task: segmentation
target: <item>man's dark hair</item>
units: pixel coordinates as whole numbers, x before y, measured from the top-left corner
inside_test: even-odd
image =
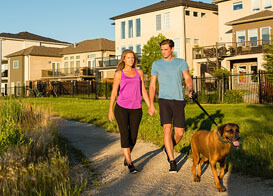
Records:
[[[169,39],[166,39],[162,41],[161,40],[160,47],[163,45],[164,45],[168,44],[170,48],[173,48],[174,47],[174,43],[173,40]]]

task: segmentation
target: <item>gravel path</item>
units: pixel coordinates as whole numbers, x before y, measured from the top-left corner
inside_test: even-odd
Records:
[[[210,167],[205,168],[200,183],[194,183],[192,177],[191,168],[192,160],[182,154],[176,154],[179,171],[177,174],[168,174],[169,167],[165,155],[159,147],[149,143],[145,143],[139,140],[138,141],[132,155],[135,165],[142,171],[133,175],[128,173],[128,168],[123,166],[123,157],[120,148],[119,134],[110,133],[91,124],[69,121],[61,119],[56,119],[60,127],[60,133],[70,141],[74,147],[82,151],[92,163],[92,167],[101,175],[101,184],[98,189],[89,191],[87,195],[112,195],[141,196],[160,195],[211,196],[273,196],[273,180],[262,181],[258,178],[253,178],[227,173],[224,178],[224,185],[227,189],[227,192],[219,193],[216,190],[212,174]]]

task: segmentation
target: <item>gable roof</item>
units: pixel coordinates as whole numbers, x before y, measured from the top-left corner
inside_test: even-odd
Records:
[[[212,4],[200,2],[188,0],[165,0],[142,8],[129,12],[110,18],[111,20],[115,20],[132,16],[143,14],[151,12],[157,11],[180,6],[185,6],[203,9],[215,11],[218,11],[218,6],[214,4]]]
[[[27,48],[13,53],[6,56],[8,58],[18,56],[29,56],[27,55],[36,56],[42,56],[57,57],[61,57],[63,56],[59,53],[62,51],[62,48],[47,47],[41,46],[34,46]]]
[[[88,52],[101,51],[115,51],[115,41],[110,40],[103,38],[98,38],[100,39],[87,40],[77,43],[75,48],[74,44],[70,45],[69,47],[63,48],[61,54],[71,54]]]
[[[214,4],[220,3],[226,1],[231,1],[229,0],[212,0],[211,3],[216,3]]]
[[[46,37],[41,36],[27,32],[20,32],[16,34],[8,33],[0,33],[0,37],[7,38],[13,38],[20,39],[33,40],[37,41],[52,42],[66,44],[70,44],[70,43],[57,40]]]
[[[251,22],[264,20],[273,19],[273,11],[267,10],[263,10],[265,11],[261,11],[257,13],[244,17],[231,21],[226,23],[226,25],[230,25],[230,26],[238,24],[247,23]]]

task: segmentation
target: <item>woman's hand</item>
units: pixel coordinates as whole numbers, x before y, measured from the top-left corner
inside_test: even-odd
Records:
[[[108,118],[111,123],[114,119],[114,115],[113,111],[109,111]]]

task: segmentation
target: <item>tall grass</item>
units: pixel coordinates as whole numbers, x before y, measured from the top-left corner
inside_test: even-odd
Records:
[[[34,107],[30,104],[24,103],[17,100],[10,99],[8,100],[1,100],[0,105],[0,139],[0,144],[1,148],[0,157],[0,195],[10,196],[29,195],[27,196],[36,195],[46,196],[51,195],[79,195],[87,184],[83,181],[79,180],[78,184],[72,185],[69,172],[69,164],[67,156],[62,155],[56,142],[57,132],[50,119],[50,111],[45,111],[38,107]]]
[[[229,163],[231,167],[231,171],[241,172],[247,174],[269,178],[273,178],[273,122],[273,106],[267,105],[230,104],[220,104],[216,105],[202,105],[219,125],[230,122],[237,123],[240,127],[241,145],[237,148],[233,148],[228,158]],[[109,100],[95,100],[60,98],[40,98],[38,99],[27,99],[26,101],[34,104],[52,107],[53,113],[64,118],[84,122],[91,123],[113,132],[118,132],[118,127],[116,122],[110,123],[107,118],[109,104]],[[185,109],[186,117],[186,131],[180,143],[174,148],[177,152],[190,153],[190,143],[192,135],[198,130],[203,129],[211,130],[216,128],[198,106],[194,104],[188,104]],[[151,118],[147,112],[147,107],[143,103],[143,117],[141,122],[138,136],[145,141],[153,142],[161,147],[163,144],[163,133],[158,114]]]

